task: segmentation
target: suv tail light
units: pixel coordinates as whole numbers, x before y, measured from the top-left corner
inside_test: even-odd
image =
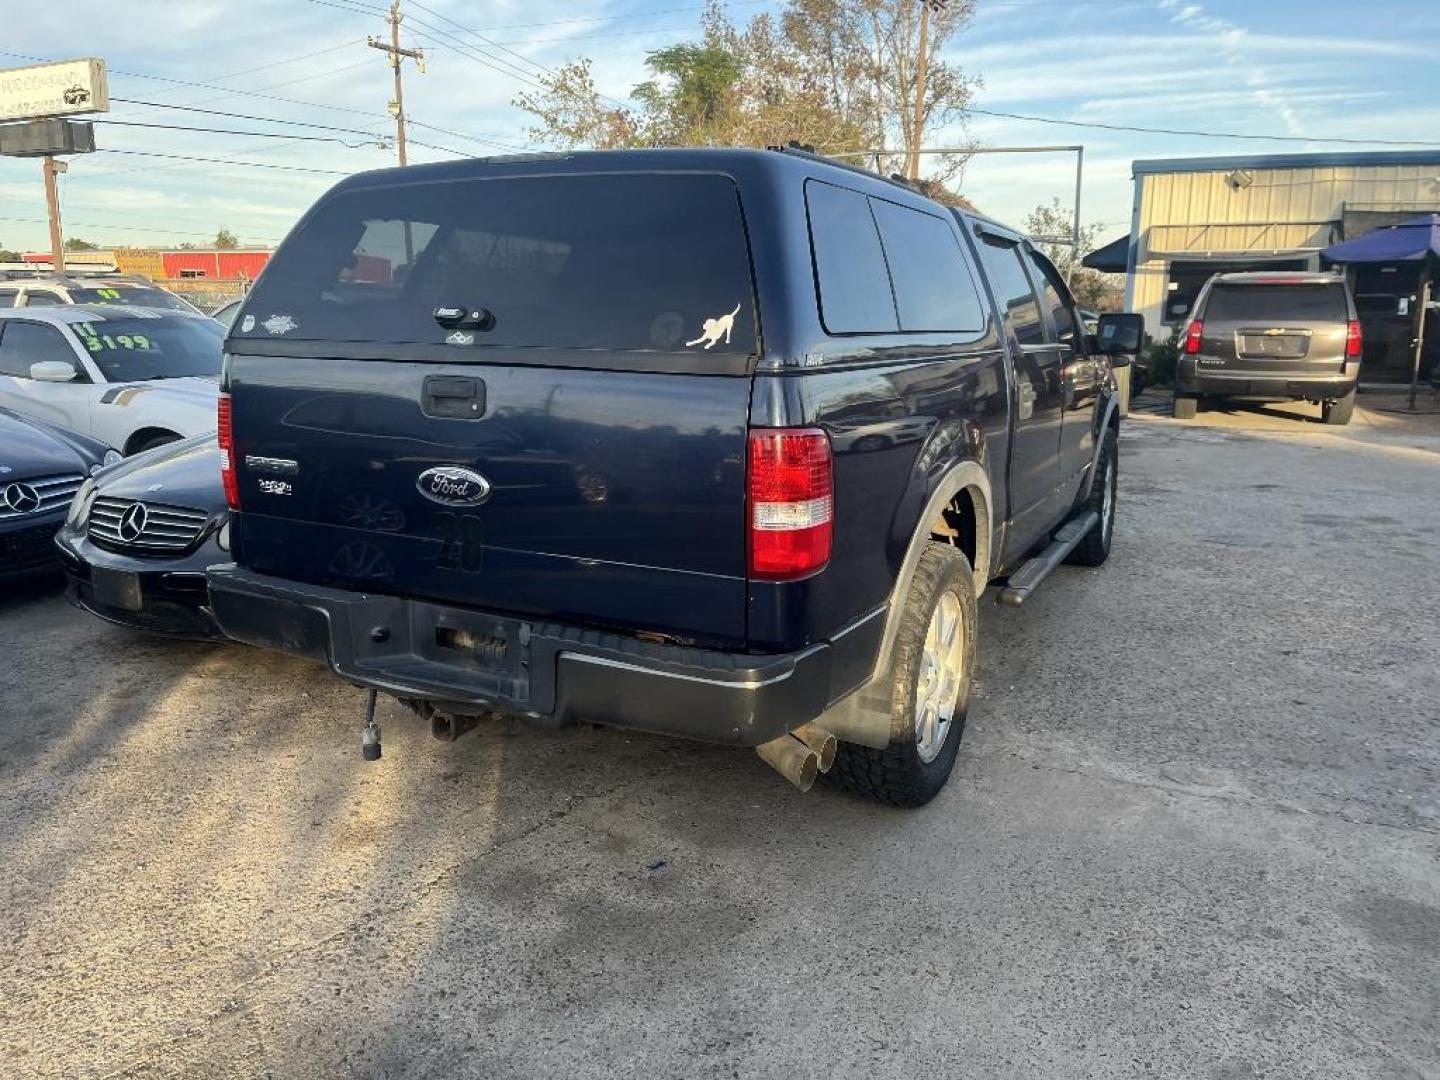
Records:
[[[775,429],[751,429],[748,444],[749,573],[752,578],[780,581],[798,579],[822,569],[830,559],[833,530],[833,470],[831,450],[826,432],[818,429]]]
[[[1361,325],[1358,320],[1349,320],[1347,327],[1345,354],[1346,359],[1358,359],[1362,356],[1363,346],[1363,339]]]
[[[1195,354],[1200,351],[1204,330],[1204,322],[1199,319],[1194,319],[1189,323],[1186,333],[1183,348],[1185,354]]]
[[[217,439],[221,459],[220,463],[223,488],[229,510],[236,511],[240,509],[238,486],[238,479],[235,467],[231,413],[231,399],[229,393],[220,393],[217,403]]]

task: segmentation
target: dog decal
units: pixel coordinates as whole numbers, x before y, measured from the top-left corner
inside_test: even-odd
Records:
[[[709,350],[723,338],[726,344],[730,343],[735,318],[742,304],[738,303],[731,313],[715,318],[708,318],[703,321],[702,334],[699,338],[685,343],[687,347],[703,344],[704,349]]]

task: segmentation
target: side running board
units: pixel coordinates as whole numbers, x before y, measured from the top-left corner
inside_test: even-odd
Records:
[[[1007,586],[999,593],[998,600],[1002,605],[1020,607],[1099,521],[1098,511],[1090,510],[1066,522],[1055,534],[1048,546],[1028,560],[1009,576]]]

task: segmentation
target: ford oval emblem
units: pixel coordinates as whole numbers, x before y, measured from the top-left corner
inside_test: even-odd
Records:
[[[491,485],[487,479],[475,471],[457,466],[436,466],[423,471],[417,479],[417,488],[426,498],[444,505],[461,506],[478,505],[486,501],[491,493]]]

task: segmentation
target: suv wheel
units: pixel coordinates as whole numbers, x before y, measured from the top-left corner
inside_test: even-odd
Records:
[[[1198,400],[1195,396],[1183,395],[1177,392],[1174,397],[1172,413],[1175,419],[1191,419],[1196,416],[1198,405]]]
[[[1347,394],[1335,400],[1323,402],[1321,408],[1322,421],[1327,425],[1342,426],[1347,425],[1352,417],[1355,401],[1356,391],[1353,387]]]
[[[923,552],[907,595],[891,657],[891,738],[885,750],[841,742],[829,779],[861,795],[897,806],[917,807],[929,802],[944,786],[954,766],[963,732],[975,658],[976,610],[973,572],[965,555],[947,544],[932,541]]]
[[[1096,463],[1096,480],[1083,508],[1098,512],[1099,520],[1067,557],[1066,561],[1073,565],[1098,567],[1106,561],[1112,544],[1117,494],[1118,448],[1115,430],[1107,427]]]

